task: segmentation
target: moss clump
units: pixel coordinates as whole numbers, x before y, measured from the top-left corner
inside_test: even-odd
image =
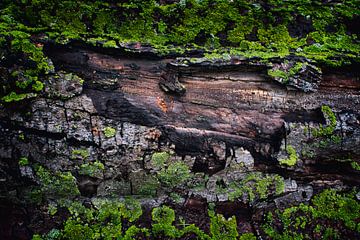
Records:
[[[23,100],[27,98],[35,97],[37,92],[40,92],[43,88],[43,84],[39,78],[39,77],[49,73],[53,68],[48,59],[43,52],[42,45],[34,43],[31,39],[31,34],[35,30],[27,27],[14,20],[14,8],[10,6],[6,8],[0,8],[0,54],[2,58],[0,61],[0,66],[8,66],[9,74],[0,76],[0,81],[3,86],[0,92],[0,98],[2,102],[7,103],[15,102]]]
[[[79,158],[83,160],[87,159],[90,155],[89,151],[86,149],[73,149],[71,154],[71,159],[77,159]]]
[[[83,175],[87,175],[92,177],[96,177],[100,175],[102,175],[102,173],[105,169],[104,164],[98,161],[96,161],[92,163],[87,163],[83,164],[80,166],[79,173]]]
[[[280,159],[279,161],[281,165],[286,165],[290,167],[294,166],[297,162],[298,158],[298,156],[295,149],[290,145],[289,144],[286,148],[287,154],[288,154],[288,158],[284,159]]]
[[[151,158],[151,161],[153,165],[159,168],[163,167],[168,160],[169,160],[170,156],[171,155],[167,152],[156,152],[155,154],[154,152]]]
[[[321,110],[327,122],[327,124],[325,125],[320,125],[319,129],[313,129],[312,131],[312,135],[315,137],[322,137],[326,136],[327,137],[331,136],[334,132],[337,124],[336,116],[329,106],[324,105],[324,106],[321,107]]]
[[[136,52],[140,46],[152,46],[159,55],[165,55],[171,53],[181,53],[195,49],[222,55],[239,55],[249,58],[259,58],[265,61],[270,58],[293,55],[302,56],[333,66],[340,66],[360,61],[359,54],[360,49],[358,34],[352,28],[350,23],[359,15],[359,5],[357,0],[348,0],[337,3],[329,2],[321,4],[311,1],[292,0],[288,1],[230,1],[226,0],[206,1],[189,0],[172,3],[164,3],[157,1],[140,0],[127,2],[99,1],[62,1],[58,0],[50,1],[41,0],[33,1],[6,1],[0,5],[0,46],[1,64],[11,69],[9,76],[3,76],[1,80],[3,87],[0,92],[0,98],[5,102],[18,101],[33,97],[32,93],[36,93],[42,90],[42,77],[52,71],[53,67],[43,50],[43,43],[50,41],[59,44],[67,44],[74,40],[87,42],[93,45],[114,48],[129,43],[138,43],[134,49]],[[279,76],[280,72],[276,71],[268,73]],[[15,64],[11,59],[19,59]]]
[[[240,240],[257,240],[256,236],[252,233],[245,233],[240,236]]]
[[[13,92],[11,92],[5,96],[1,98],[2,101],[6,103],[18,102],[28,98],[36,97],[36,94],[26,93],[16,93],[12,91]]]
[[[360,164],[354,161],[351,161],[350,166],[351,164],[351,167],[355,170],[360,171]]]
[[[27,166],[29,163],[29,161],[27,157],[21,157],[19,160],[19,166]]]
[[[159,179],[160,183],[167,187],[173,188],[174,187],[182,184],[186,182],[191,176],[189,167],[184,163],[179,161],[177,162],[169,163],[167,167],[165,167],[161,168],[157,175],[158,180]]]
[[[116,129],[115,129],[111,127],[105,127],[104,131],[103,131],[106,138],[110,138],[115,136],[116,134]]]
[[[217,239],[226,239],[231,240],[236,239],[240,235],[237,230],[236,217],[224,218],[223,216],[212,211],[209,211],[210,225],[210,233],[209,235],[193,224],[188,224],[180,218],[176,218],[175,211],[171,208],[167,206],[161,206],[152,209],[151,216],[151,225],[147,228],[140,226],[138,220],[142,214],[141,204],[133,199],[128,199],[124,201],[113,200],[95,199],[90,207],[86,207],[79,202],[67,202],[62,206],[67,208],[70,213],[70,217],[65,221],[61,230],[52,230],[48,233],[43,235],[35,234],[32,239],[69,239],[73,240],[96,239],[180,239],[190,234],[198,239],[206,240]],[[254,234],[246,233],[239,239],[253,239]],[[52,234],[52,238],[48,237]]]
[[[211,236],[212,234],[213,239],[237,239],[239,235],[238,231],[237,230],[237,226],[236,217],[234,216],[227,219],[223,216],[219,214],[215,214],[213,211],[209,211],[209,215],[211,220],[210,230]]]
[[[337,235],[342,240],[342,234],[348,235],[350,231],[360,233],[360,226],[358,222],[360,215],[360,204],[356,199],[355,192],[347,193],[339,193],[335,190],[327,189],[317,195],[312,199],[311,204],[302,204],[288,208],[282,211],[276,210],[275,213],[271,212],[266,215],[266,223],[262,225],[264,231],[271,239],[313,239],[318,238],[315,236],[323,236],[328,235],[329,239],[335,239]],[[309,234],[314,234],[312,235],[306,235],[305,231]],[[321,222],[321,225],[316,224]],[[338,227],[335,229],[332,227]]]
[[[250,173],[243,179],[239,181],[234,181],[230,183],[226,188],[222,187],[217,191],[224,192],[229,192],[229,200],[234,201],[238,199],[243,200],[242,198],[246,195],[247,201],[252,202],[258,199],[266,199],[270,194],[272,189],[275,189],[275,195],[279,195],[284,192],[285,186],[284,180],[281,176],[277,175],[264,175],[254,172],[256,173]]]
[[[108,48],[117,48],[118,47],[116,41],[112,40],[108,41],[106,41],[103,45],[103,47]]]
[[[268,71],[268,75],[274,78],[278,78],[283,84],[287,84],[288,83],[290,78],[293,77],[299,73],[307,64],[307,63],[296,62],[292,67],[287,70],[277,69],[269,69]]]
[[[289,78],[288,72],[287,74],[285,71],[278,69],[269,69],[268,71],[268,75],[274,78],[279,78],[284,80],[281,80],[285,83],[287,83]]]
[[[76,180],[70,172],[59,172],[54,174],[50,172],[41,166],[36,170],[36,175],[39,179],[40,183],[40,190],[43,195],[47,198],[58,200],[65,198],[71,198],[79,195],[80,193],[78,189],[76,184]]]

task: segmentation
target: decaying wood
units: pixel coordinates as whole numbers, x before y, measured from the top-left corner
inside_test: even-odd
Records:
[[[256,143],[271,144],[265,155],[269,156],[278,149],[281,139],[285,136],[284,122],[325,122],[319,109],[323,105],[330,105],[338,111],[346,111],[350,109],[356,112],[360,112],[360,82],[356,74],[347,76],[343,74],[328,72],[324,74],[319,90],[314,93],[306,93],[294,90],[289,90],[284,86],[271,80],[266,74],[267,68],[263,65],[252,65],[245,62],[238,62],[229,65],[213,64],[174,67],[172,63],[176,59],[149,59],[121,56],[111,56],[84,49],[60,50],[54,49],[51,53],[56,64],[62,68],[74,71],[86,79],[85,93],[92,99],[99,114],[111,118],[151,126],[161,127],[168,133],[168,137],[183,151],[191,149],[185,142],[197,143],[199,137],[217,139],[233,145],[244,146],[254,151]],[[174,94],[174,90],[165,91],[161,84],[168,80],[170,84],[181,84],[184,88],[180,94]],[[201,147],[193,145],[197,149]]]

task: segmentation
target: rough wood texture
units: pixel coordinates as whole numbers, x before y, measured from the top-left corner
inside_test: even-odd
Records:
[[[258,231],[264,212],[275,207],[282,208],[310,200],[313,193],[325,187],[349,188],[360,184],[359,172],[351,164],[360,162],[360,83],[358,69],[330,71],[325,69],[317,91],[309,92],[275,81],[267,75],[268,67],[262,63],[237,59],[223,60],[190,59],[156,58],[148,54],[105,53],[98,50],[74,45],[62,47],[47,46],[47,51],[56,68],[56,72],[45,80],[45,92],[28,104],[25,111],[0,109],[0,191],[8,195],[18,189],[21,180],[30,186],[40,181],[31,165],[38,164],[53,172],[71,171],[74,176],[82,197],[137,196],[151,196],[152,200],[146,198],[142,201],[150,208],[169,201],[169,194],[175,192],[181,196],[183,206],[190,206],[188,211],[179,211],[183,216],[204,213],[203,207],[210,202],[216,203],[219,211],[227,216],[233,216],[232,209],[240,209],[236,216],[244,231]],[[152,160],[153,153],[170,152],[166,166],[179,162],[183,163],[191,170],[192,178],[171,187],[162,184],[157,178],[160,169]],[[330,107],[337,121],[330,135],[314,137],[313,131],[330,126],[329,118],[320,108],[325,105]],[[91,164],[97,160],[104,164],[104,170],[90,176],[82,174],[79,170],[83,164]],[[236,191],[234,184],[251,190],[255,197],[250,198],[248,193],[231,199],[230,194]],[[294,149],[296,161],[293,165],[282,164],[283,160],[290,157],[289,145]],[[263,197],[257,189],[257,181],[269,181]],[[24,156],[28,158],[30,166],[18,166],[18,160]],[[33,224],[32,229],[42,229],[35,217],[28,221]],[[276,190],[277,181],[284,185],[279,194]],[[19,220],[14,220],[7,229],[13,228]],[[151,188],[144,192],[143,186]],[[184,209],[179,204],[175,208]],[[202,221],[201,226],[208,227]],[[43,214],[37,212],[34,216]]]
[[[236,145],[253,149],[256,143],[269,143],[272,147],[267,154],[278,150],[279,142],[285,136],[284,121],[293,122],[325,122],[319,109],[323,105],[330,105],[338,111],[346,111],[350,109],[356,112],[360,112],[360,83],[356,74],[348,76],[342,73],[325,73],[318,92],[312,93],[305,93],[289,89],[269,79],[266,73],[266,65],[250,65],[245,62],[232,64],[199,64],[188,67],[180,66],[175,69],[170,63],[175,59],[145,59],[122,57],[113,57],[88,50],[78,50],[54,52],[54,60],[64,69],[74,70],[86,79],[85,94],[91,98],[99,114],[109,118],[151,126],[163,127],[181,150],[192,149],[184,145],[181,149],[182,142],[192,141],[200,136],[215,138]],[[163,76],[170,72],[176,73],[177,79],[184,87],[186,92],[181,96],[164,92],[158,83],[164,81]],[[189,139],[184,141],[180,135]]]

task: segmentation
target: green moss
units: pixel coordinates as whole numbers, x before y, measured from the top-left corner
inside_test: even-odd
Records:
[[[148,176],[142,184],[141,184],[139,189],[138,190],[138,194],[143,195],[152,196],[156,196],[156,194],[160,186],[160,184],[158,180],[154,177],[152,176]]]
[[[325,125],[319,125],[321,126],[317,129],[312,129],[312,135],[315,137],[322,137],[327,136],[327,137],[331,136],[334,132],[337,124],[336,116],[329,106],[324,105],[324,106],[321,107],[321,110],[327,122],[327,124]]]
[[[116,134],[116,129],[115,129],[111,127],[105,127],[104,132],[103,130],[105,137],[110,138],[115,136]]]
[[[285,72],[283,70],[277,69],[275,70],[271,69],[269,70],[268,71],[268,75],[273,77],[274,78],[280,78],[285,79],[282,81],[286,82],[288,81],[289,75]]]
[[[335,191],[337,190],[327,189],[312,198],[311,205],[302,204],[288,208],[282,211],[276,210],[274,216],[271,212],[267,214],[266,223],[262,225],[264,231],[271,239],[295,239],[299,237],[299,233],[305,229],[312,230],[322,236],[328,235],[329,239],[334,239],[340,233],[339,230],[343,232],[344,228],[349,229],[345,231],[356,231],[360,232],[360,229],[357,229],[357,220],[360,216],[360,204],[356,199],[355,192],[342,194]],[[331,226],[337,226],[338,229],[329,230],[329,222]],[[326,224],[321,226],[317,224],[320,221]],[[337,225],[332,225],[336,221]]]
[[[24,141],[25,140],[25,136],[24,133],[20,133],[18,137],[19,140]]]
[[[171,225],[175,220],[175,214],[174,210],[167,206],[161,206],[163,207],[154,208],[152,211],[152,219],[153,221],[158,223],[167,224]]]
[[[213,239],[228,239],[228,240],[232,239],[236,239],[239,235],[238,231],[237,230],[237,226],[236,217],[234,216],[227,219],[225,219],[223,215],[213,213],[215,212],[209,211],[210,221],[211,221],[210,230],[211,236],[212,234]]]
[[[153,165],[160,168],[164,166],[167,161],[169,160],[170,156],[171,155],[167,152],[156,152],[155,154],[154,152],[151,158],[151,161]]]
[[[108,40],[110,41],[106,41],[103,45],[103,47],[108,48],[117,48],[118,47],[116,43],[116,41],[112,40]]]
[[[36,234],[32,237],[38,239],[69,239],[73,240],[92,239],[137,239],[140,237],[147,239],[178,239],[189,234],[196,236],[199,239],[207,240],[216,239],[221,236],[225,239],[232,239],[238,235],[235,216],[226,220],[222,215],[209,212],[211,221],[210,226],[212,237],[205,233],[193,224],[186,224],[184,220],[180,220],[182,227],[179,228],[179,224],[174,224],[176,219],[175,211],[167,206],[155,207],[151,212],[152,220],[150,229],[138,226],[137,221],[142,214],[141,205],[136,201],[132,199],[125,200],[125,202],[114,200],[94,199],[92,207],[86,207],[79,202],[66,203],[63,207],[67,207],[70,213],[70,217],[65,221],[61,230],[56,230],[54,234],[52,229],[48,234],[41,235]],[[47,238],[52,234],[54,238]]]
[[[41,235],[37,234],[34,234],[32,238],[32,240],[43,240],[43,237],[42,239]]]
[[[138,220],[142,214],[141,204],[133,199],[127,199],[123,201],[104,199],[94,199],[91,206],[86,207],[79,202],[67,202],[62,206],[68,208],[70,214],[69,218],[65,221],[61,230],[52,230],[47,234],[33,236],[47,239],[50,233],[54,235],[54,239],[70,239],[74,240],[89,239],[135,239],[139,238],[152,239],[181,239],[189,234],[195,238],[204,240],[221,239],[234,240],[232,239],[251,240],[257,239],[253,233],[244,233],[240,235],[237,229],[237,222],[235,217],[226,218],[212,210],[208,211],[210,220],[209,233],[205,233],[193,224],[187,224],[180,216],[176,216],[174,210],[167,206],[161,206],[152,209],[149,228],[140,227]],[[262,237],[274,239],[311,239],[321,236],[325,236],[329,239],[342,239],[352,232],[360,232],[358,221],[360,212],[360,204],[356,199],[356,190],[349,193],[340,193],[335,190],[328,189],[314,196],[310,203],[286,208],[282,210],[275,210],[265,214],[264,221],[261,225],[263,232]],[[310,236],[302,232],[306,231],[315,234]]]
[[[37,92],[41,91],[43,89],[44,85],[43,83],[39,81],[35,81],[32,86],[32,89]]]
[[[50,198],[58,200],[64,198],[71,198],[79,195],[80,193],[78,189],[76,184],[76,180],[70,172],[59,172],[54,174],[50,172],[41,166],[36,170],[36,175],[39,179],[41,187],[41,191],[46,198]]]
[[[59,44],[69,44],[72,40],[84,41],[97,46],[116,48],[118,44],[139,42],[141,46],[152,45],[160,56],[172,53],[183,53],[188,49],[197,49],[210,54],[214,52],[221,55],[238,55],[249,58],[259,58],[266,61],[270,58],[294,55],[303,56],[331,66],[340,66],[360,61],[359,54],[358,34],[352,34],[347,23],[358,15],[359,5],[356,0],[350,0],[335,4],[331,3],[318,4],[310,1],[303,2],[298,0],[286,1],[229,1],[225,0],[207,1],[183,1],[167,4],[156,1],[139,0],[128,2],[114,3],[109,1],[5,1],[0,8],[0,47],[6,55],[15,54],[17,59],[21,59],[14,67],[14,71],[22,73],[11,75],[11,79],[7,79],[0,97],[5,102],[25,100],[25,94],[40,92],[42,88],[42,77],[52,71],[52,66],[44,53],[42,46],[37,41],[54,41]],[[308,29],[297,36],[290,35],[289,29],[300,24],[299,28]],[[3,98],[13,92],[22,96],[17,98],[11,97]],[[270,72],[268,74],[285,77],[281,72]],[[297,18],[304,18],[303,24]]]
[[[49,204],[48,205],[48,214],[51,216],[55,215],[57,213],[58,209],[56,204],[51,203]]]
[[[79,158],[84,160],[88,158],[90,155],[89,151],[87,150],[89,149],[73,149],[71,154],[71,159],[75,159]]]
[[[269,69],[268,71],[268,75],[274,78],[276,78],[280,79],[282,83],[286,84],[288,83],[290,78],[293,77],[301,71],[307,64],[307,63],[296,62],[292,67],[287,70],[275,69]]]
[[[253,202],[256,198],[261,199],[265,199],[271,194],[271,189],[275,189],[275,195],[279,195],[283,193],[285,188],[285,184],[284,180],[281,176],[277,175],[264,175],[257,172],[247,174],[245,178],[240,181],[230,182],[228,187],[218,189],[219,192],[223,191],[228,193],[230,201],[234,201],[238,199],[243,197],[244,195],[247,196],[249,202]]]
[[[182,203],[182,199],[180,195],[177,193],[173,192],[169,194],[169,196],[172,200],[173,201],[178,204]]]
[[[257,240],[256,236],[252,233],[245,233],[241,235],[239,240]]]
[[[19,166],[27,166],[29,163],[29,161],[27,157],[21,157],[19,160]]]
[[[94,161],[96,162],[82,164],[80,167],[79,172],[79,173],[83,175],[87,175],[93,177],[95,177],[101,175],[105,169],[104,164],[98,161]]]
[[[180,186],[190,179],[192,175],[191,175],[189,167],[184,163],[180,161],[174,161],[176,162],[169,161],[171,155],[167,152],[155,152],[151,157],[151,164],[159,169],[156,173],[156,177],[161,184],[166,188],[172,188],[178,186]]]
[[[350,161],[352,162],[350,164],[352,168],[358,171],[360,171],[360,164],[354,161]]]
[[[77,202],[72,203],[68,208],[71,215],[66,221],[64,225],[64,228],[61,232],[61,239],[71,239],[75,240],[88,239],[117,239],[127,234],[127,239],[132,239],[132,234],[136,234],[137,230],[141,232],[143,229],[138,228],[135,226],[129,228],[125,231],[123,231],[123,221],[127,221],[131,223],[138,219],[142,214],[141,206],[137,201],[131,200],[126,200],[125,202],[113,200],[96,199],[94,202],[95,207],[87,208]]]
[[[285,183],[284,178],[278,175],[276,175],[274,176],[275,188],[275,193],[276,195],[280,195],[280,194],[284,193],[285,189]]]
[[[27,98],[32,95],[30,95],[25,93],[18,94],[14,92],[12,92],[7,95],[1,98],[3,102],[4,101],[6,103],[14,102],[18,102],[23,100]]]
[[[284,159],[280,159],[279,161],[281,165],[285,165],[290,167],[294,166],[297,162],[298,158],[298,156],[295,149],[290,145],[289,144],[286,148],[287,154],[288,154],[288,158]]]
[[[159,179],[160,183],[167,187],[174,188],[172,187],[178,186],[184,183],[191,177],[189,168],[185,163],[181,162],[177,161],[179,162],[174,162],[169,164],[168,166],[163,168],[158,172],[157,177]]]

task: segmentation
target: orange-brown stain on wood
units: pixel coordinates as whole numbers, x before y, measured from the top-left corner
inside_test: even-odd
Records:
[[[174,102],[173,98],[170,97],[167,102],[164,98],[160,97],[157,97],[157,106],[165,113],[169,112],[168,111],[173,109],[174,107]]]
[[[157,104],[160,109],[165,113],[167,113],[168,109],[167,105],[164,99],[160,97],[157,97]]]
[[[100,132],[97,126],[94,126],[94,128],[93,126],[91,130],[93,135],[96,136],[100,136]]]

